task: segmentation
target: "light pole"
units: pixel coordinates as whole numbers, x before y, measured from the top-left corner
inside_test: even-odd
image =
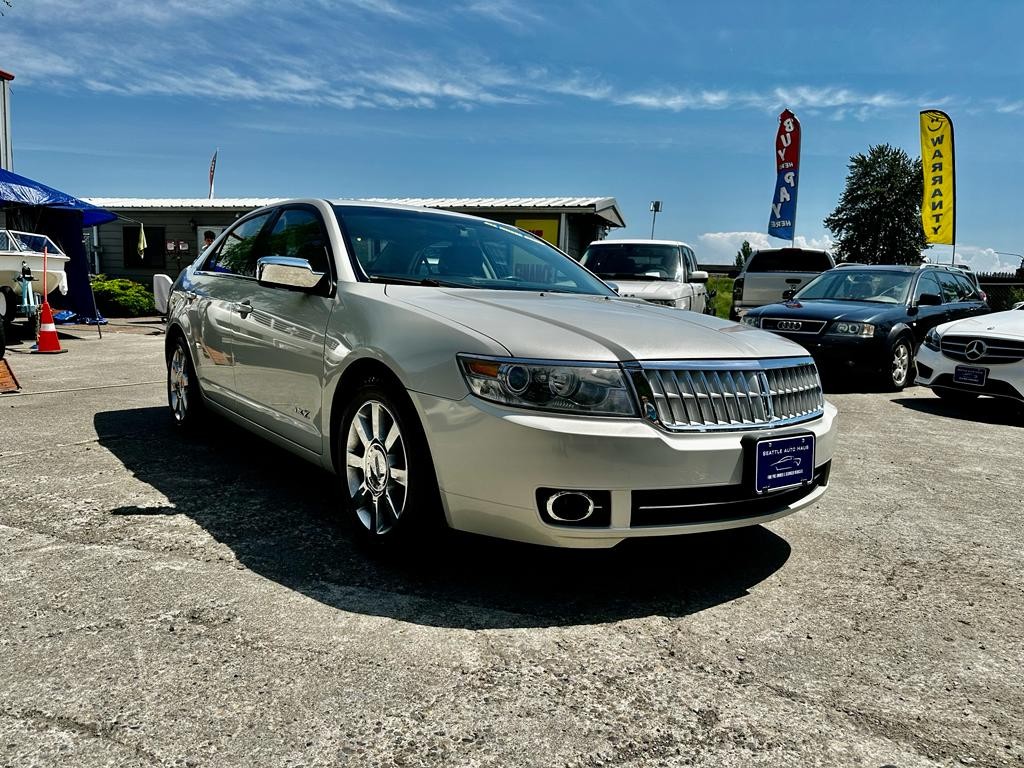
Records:
[[[662,201],[658,200],[653,200],[650,205],[650,210],[652,213],[652,218],[651,239],[654,239],[654,235],[656,218],[657,213],[662,210]]]
[[[1013,256],[1021,259],[1021,263],[1018,267],[1018,271],[1024,269],[1024,254],[1019,253],[994,251],[995,254]]]

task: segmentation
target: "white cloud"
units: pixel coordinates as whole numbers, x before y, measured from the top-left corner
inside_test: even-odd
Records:
[[[965,263],[976,273],[1013,273],[1021,264],[1021,256],[1017,256],[998,252],[993,248],[957,244],[956,249],[956,263]],[[935,263],[949,263],[950,251],[948,247],[938,246],[925,252],[926,260]]]
[[[463,10],[485,17],[518,31],[526,31],[531,24],[543,21],[543,17],[527,8],[520,0],[474,0],[463,6]]]
[[[734,263],[736,255],[744,241],[748,241],[754,250],[787,246],[788,242],[777,239],[760,232],[712,232],[698,235],[699,244],[694,248],[700,263],[713,264]],[[795,240],[795,246],[802,248],[830,250],[833,244],[829,237],[813,238],[798,235]]]

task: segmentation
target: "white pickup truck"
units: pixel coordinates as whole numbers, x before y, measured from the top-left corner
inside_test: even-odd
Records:
[[[707,286],[708,272],[699,269],[693,249],[685,243],[666,240],[622,240],[593,241],[584,252],[581,263],[604,280],[613,283],[621,296],[641,299],[652,303],[704,313],[708,306]]]
[[[739,320],[749,309],[783,301],[785,292],[799,290],[804,284],[823,272],[833,268],[836,263],[827,251],[796,248],[779,248],[775,249],[764,249],[754,252],[748,259],[734,283],[730,319]]]

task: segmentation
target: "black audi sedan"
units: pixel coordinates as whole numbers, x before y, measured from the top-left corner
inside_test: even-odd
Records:
[[[843,264],[818,276],[785,302],[752,309],[742,319],[743,323],[774,332],[805,346],[824,371],[852,371],[869,373],[888,389],[900,390],[913,380],[913,361],[918,346],[931,328],[951,320],[987,313],[991,310],[973,281],[961,270],[955,267],[927,264],[918,266]]]

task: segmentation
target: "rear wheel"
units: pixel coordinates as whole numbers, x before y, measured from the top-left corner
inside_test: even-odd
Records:
[[[344,502],[358,538],[373,546],[390,546],[409,539],[414,532],[422,532],[439,519],[439,496],[432,462],[422,428],[412,408],[398,392],[376,378],[363,383],[354,394],[342,417],[338,443],[338,469],[343,478]]]
[[[910,340],[906,337],[900,337],[895,341],[890,350],[889,357],[889,363],[886,370],[884,382],[890,390],[897,391],[904,389],[910,382],[913,369],[913,350]]]

